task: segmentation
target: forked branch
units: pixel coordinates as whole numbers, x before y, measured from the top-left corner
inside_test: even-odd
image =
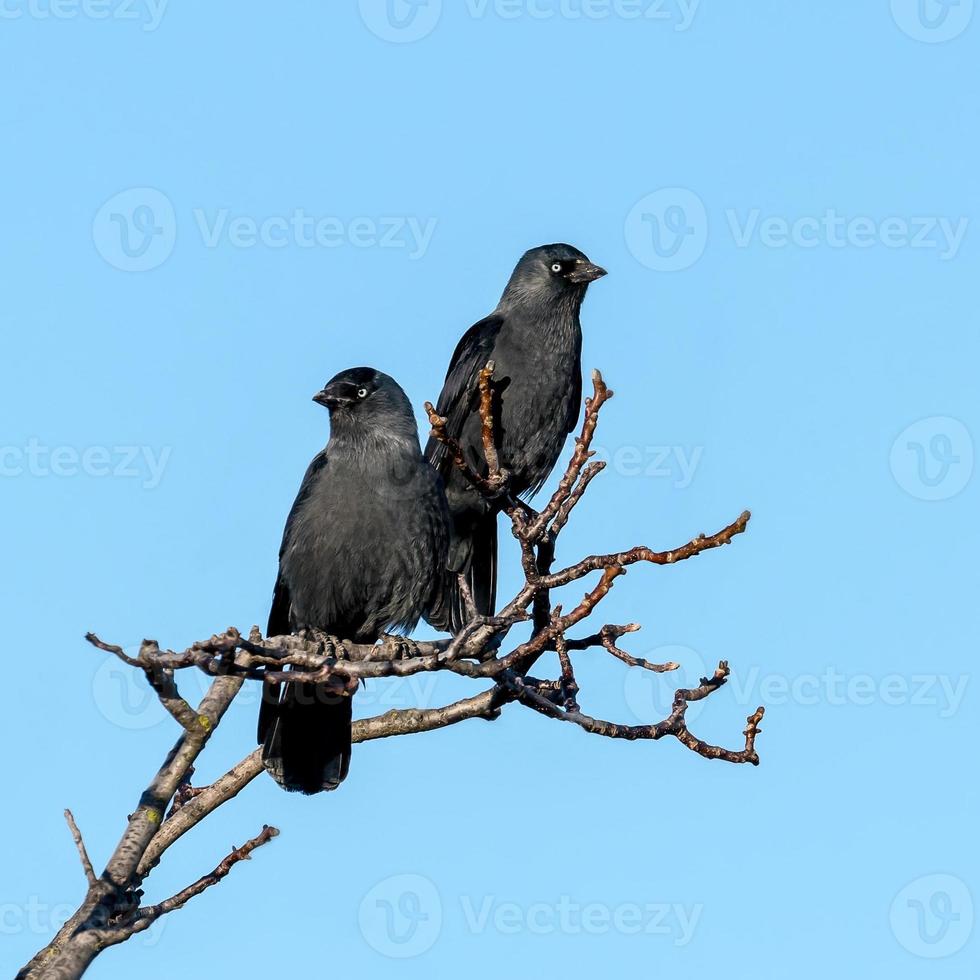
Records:
[[[371,647],[312,632],[266,638],[254,626],[247,637],[233,627],[182,650],[161,649],[155,641],[144,640],[137,658],[89,633],[88,643],[139,671],[181,729],[178,741],[141,795],[123,835],[101,874],[97,876],[70,810],[65,814],[89,885],[83,902],[54,938],[17,976],[27,979],[80,977],[101,949],[121,943],[224,879],[232,868],[279,834],[272,826],[229,854],[210,872],[168,899],[144,906],[142,885],[170,847],[211,813],[229,801],[263,771],[260,749],[252,752],[209,786],[191,786],[194,765],[244,682],[271,683],[286,680],[309,681],[349,693],[364,678],[402,677],[439,670],[487,683],[488,687],[469,697],[438,707],[395,710],[353,723],[354,743],[436,730],[474,719],[493,720],[510,704],[521,705],[545,717],[574,725],[587,733],[605,738],[656,741],[670,736],[702,758],[758,765],[756,742],[764,712],[761,707],[747,719],[743,749],[729,749],[702,741],[688,728],[687,707],[718,692],[730,676],[727,661],[695,688],[676,690],[668,717],[639,726],[592,718],[580,708],[581,691],[575,670],[575,655],[594,652],[610,656],[631,669],[663,674],[677,670],[677,663],[656,664],[626,652],[618,644],[641,628],[637,624],[605,625],[580,637],[567,634],[593,616],[621,576],[636,564],[673,565],[729,543],[748,528],[748,511],[713,535],[697,535],[678,547],[660,551],[644,546],[587,557],[555,570],[555,545],[577,506],[603,467],[591,448],[602,407],[614,396],[597,371],[571,458],[552,495],[539,512],[507,495],[508,475],[499,463],[492,361],[480,373],[477,383],[484,459],[478,466],[448,434],[446,421],[426,402],[433,434],[476,490],[497,501],[509,518],[520,549],[524,583],[493,618],[475,616],[453,639],[417,643],[390,637]],[[213,679],[207,693],[195,708],[180,693],[176,679],[183,670],[201,670]],[[552,602],[552,592],[580,583],[595,572],[599,581],[577,587],[567,611]],[[548,652],[557,654],[558,677],[532,677],[533,667]],[[532,621],[531,637],[506,649],[512,627]]]

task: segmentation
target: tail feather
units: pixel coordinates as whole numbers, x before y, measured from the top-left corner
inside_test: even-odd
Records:
[[[480,520],[473,531],[471,560],[468,575],[468,582],[477,612],[485,616],[493,616],[496,610],[497,564],[497,514],[492,511]]]
[[[458,522],[453,537],[449,567],[442,593],[427,619],[435,627],[457,633],[469,622],[470,616],[459,582],[459,574],[464,575],[478,615],[493,616],[496,609],[497,562],[497,514],[491,510],[476,517],[469,513],[465,522]]]
[[[325,686],[306,683],[286,683],[280,696],[275,688],[265,690],[260,715],[258,737],[263,746],[262,756],[265,767],[280,786],[289,791],[311,794],[336,789],[345,778],[349,770],[351,751],[352,697],[332,694]]]

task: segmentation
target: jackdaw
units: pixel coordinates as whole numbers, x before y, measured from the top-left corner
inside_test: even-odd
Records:
[[[388,630],[409,630],[441,603],[445,589],[450,519],[441,479],[422,454],[415,419],[404,390],[389,376],[370,368],[355,368],[336,375],[313,399],[330,411],[331,431],[327,445],[311,462],[286,522],[267,634],[274,637],[309,627],[356,643],[374,643]],[[283,788],[309,794],[336,789],[348,773],[351,750],[351,696],[333,694],[325,685],[289,683],[264,692],[257,733],[266,769]]]
[[[471,466],[486,475],[479,414],[478,375],[491,359],[495,362],[494,405],[500,466],[509,472],[511,495],[529,497],[538,491],[551,472],[579,414],[582,391],[581,362],[582,335],[579,314],[589,284],[607,274],[580,251],[568,244],[553,244],[529,250],[519,261],[494,312],[470,328],[455,348],[437,406],[438,413],[447,419],[447,433],[460,444]],[[496,595],[497,516],[503,504],[483,499],[455,466],[445,446],[431,437],[425,452],[445,482],[453,522],[449,569],[466,574],[478,614],[493,615]],[[465,608],[456,577],[448,576],[445,609],[450,627],[456,632],[466,620]]]

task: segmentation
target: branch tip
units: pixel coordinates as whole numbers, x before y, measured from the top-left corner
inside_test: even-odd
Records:
[[[67,808],[64,811],[64,816],[77,849],[84,873],[89,886],[92,887],[96,885],[98,880],[81,834],[71,810]]]

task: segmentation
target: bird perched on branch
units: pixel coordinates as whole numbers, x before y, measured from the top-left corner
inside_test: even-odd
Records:
[[[455,348],[436,410],[447,421],[446,434],[460,444],[471,467],[486,476],[479,412],[478,375],[490,360],[494,362],[494,413],[499,464],[508,473],[508,492],[515,496],[532,496],[549,476],[579,415],[582,391],[580,309],[589,285],[607,273],[579,250],[567,244],[553,244],[529,250],[519,261],[494,312],[470,328]],[[503,505],[481,496],[454,465],[450,452],[442,442],[430,437],[425,453],[445,482],[453,523],[449,569],[466,575],[478,614],[493,615],[496,597],[497,516]],[[457,632],[467,619],[465,604],[455,575],[448,578],[444,624]]]
[[[392,378],[371,368],[358,368],[339,373],[313,399],[331,412],[330,442],[311,462],[286,522],[267,636],[278,636],[309,627],[356,643],[374,643],[388,630],[411,630],[422,615],[440,617],[434,610],[444,598],[450,519],[442,481],[421,452],[417,426],[406,394]],[[310,794],[335,789],[347,775],[351,750],[351,695],[321,684],[266,685],[257,729],[265,767],[284,789]]]

